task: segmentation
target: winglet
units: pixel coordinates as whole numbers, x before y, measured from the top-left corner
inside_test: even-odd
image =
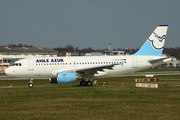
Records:
[[[159,25],[152,33],[150,36],[138,51],[134,54],[132,55],[137,56],[145,55],[148,56],[160,56],[162,55],[162,51],[164,46],[166,35],[168,27],[168,25]]]

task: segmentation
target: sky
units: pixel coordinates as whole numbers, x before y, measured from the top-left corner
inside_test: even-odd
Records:
[[[57,47],[64,47],[68,45],[71,45],[80,49],[86,48],[101,49],[108,48],[108,44],[112,42],[111,49],[122,48],[139,48],[145,41],[150,35],[155,28],[159,25],[169,25],[168,32],[166,38],[165,47],[180,47],[180,42],[179,38],[180,32],[180,13],[179,15],[180,7],[180,0],[110,0],[0,0],[0,45],[17,44],[24,44],[42,47],[54,48]]]

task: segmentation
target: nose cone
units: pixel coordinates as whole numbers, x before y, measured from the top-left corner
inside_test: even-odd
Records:
[[[5,74],[9,76],[13,75],[13,71],[10,67],[6,69],[5,70]]]
[[[5,74],[8,75],[9,75],[9,69],[7,69],[9,68],[5,69]]]

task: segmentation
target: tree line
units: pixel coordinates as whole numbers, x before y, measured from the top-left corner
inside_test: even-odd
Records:
[[[64,47],[57,47],[52,49],[55,50],[59,52],[70,52],[83,53],[98,52],[106,51],[108,50],[107,48],[103,49],[94,49],[90,47],[86,48],[80,49],[77,47],[75,47],[71,45],[67,45]],[[163,55],[164,54],[175,57],[175,58],[180,59],[180,47],[169,48],[165,47],[163,51]],[[112,50],[119,51],[125,51],[125,53],[132,54],[136,52],[136,50],[137,52],[139,48],[130,48],[126,49],[122,48],[116,48],[118,49],[114,49]],[[34,47],[33,45],[21,44],[10,44],[7,46],[12,47]]]
[[[103,49],[93,49],[89,47],[87,48],[80,49],[77,47],[73,47],[72,45],[68,45],[64,47],[60,47],[54,48],[53,49],[60,52],[65,52],[63,51],[68,52],[76,52],[81,53],[85,53],[89,52],[87,53],[94,52],[100,52],[108,50],[107,48]],[[165,47],[163,51],[163,54],[165,54],[169,56],[172,56],[178,59],[180,59],[180,47],[169,48]],[[133,54],[139,50],[139,48],[130,48],[126,49],[122,48],[119,48],[115,49],[112,50],[116,51],[125,51],[125,53],[132,54]]]

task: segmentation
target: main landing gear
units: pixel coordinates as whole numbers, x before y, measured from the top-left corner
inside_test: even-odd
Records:
[[[32,88],[33,86],[33,78],[30,78],[30,80],[28,86],[28,87]]]
[[[82,79],[80,83],[80,86],[92,86],[92,81],[88,80],[89,81],[86,81]]]

